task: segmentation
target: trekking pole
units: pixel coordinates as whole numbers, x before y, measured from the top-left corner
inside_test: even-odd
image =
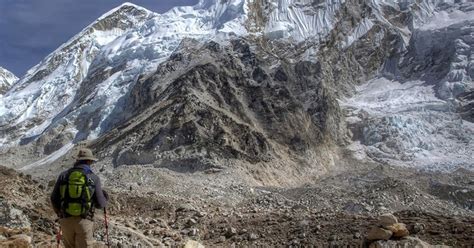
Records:
[[[110,247],[110,244],[108,230],[107,212],[106,208],[104,208],[104,220],[105,224],[106,234],[107,247],[111,248]]]
[[[57,229],[56,238],[57,244],[57,248],[61,247],[60,246],[60,242],[62,237],[62,229],[60,225],[59,226]]]

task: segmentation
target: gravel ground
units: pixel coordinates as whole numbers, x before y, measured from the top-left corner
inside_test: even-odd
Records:
[[[472,247],[474,243],[473,233],[474,217],[472,206],[473,172],[460,171],[449,174],[431,174],[396,168],[374,166],[339,172],[319,178],[315,183],[295,188],[251,186],[235,180],[225,180],[230,175],[225,172],[184,174],[160,169],[137,167],[128,167],[126,173],[133,175],[142,175],[143,169],[161,176],[155,181],[150,181],[139,184],[123,184],[111,177],[104,180],[112,198],[109,210],[111,243],[115,247],[180,246],[190,239],[196,240],[209,247],[240,247],[244,246],[281,247],[367,246],[366,236],[368,230],[376,224],[378,214],[392,212],[409,228],[412,237],[417,237],[431,244],[459,247]],[[20,224],[33,230],[33,242],[39,246],[54,242],[54,217],[47,201],[47,197],[51,190],[47,182],[2,167],[0,175],[2,203],[20,211],[24,216]],[[100,241],[96,247],[101,247],[105,238],[102,213],[98,211],[96,215],[96,239]],[[13,219],[4,217],[0,226],[15,228]]]

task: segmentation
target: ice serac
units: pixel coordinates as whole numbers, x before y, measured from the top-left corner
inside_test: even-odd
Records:
[[[265,35],[272,39],[279,38],[292,38],[298,41],[316,37],[324,37],[333,29],[334,25],[337,20],[336,16],[345,1],[343,0],[318,1],[306,0],[298,1],[283,0],[279,1],[261,1],[267,6],[265,6],[267,21],[264,29]]]
[[[136,26],[155,15],[155,14],[144,9],[130,4],[124,4],[102,16],[48,56],[40,63],[27,72],[0,101],[0,130],[1,136],[0,145],[18,144],[21,139],[38,135],[50,124],[54,117],[69,105],[89,72],[90,66],[94,59],[105,44],[109,43],[124,33],[129,29]]]
[[[360,142],[366,150],[368,157],[380,162],[431,170],[454,170],[460,167],[474,169],[472,158],[474,132],[473,77],[472,68],[473,62],[474,4],[468,2],[455,4],[436,4],[432,6],[433,13],[422,21],[417,21],[410,31],[410,40],[399,52],[387,58],[381,75],[357,88],[358,94],[346,102],[350,110],[348,119],[356,141],[351,148],[356,148]]]
[[[0,96],[2,96],[6,91],[12,87],[12,86],[18,79],[15,75],[6,69],[1,67],[0,68]]]

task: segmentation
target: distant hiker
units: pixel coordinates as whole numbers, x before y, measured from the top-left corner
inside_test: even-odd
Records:
[[[92,247],[94,242],[93,235],[93,224],[94,208],[105,208],[107,204],[107,193],[103,191],[99,177],[92,172],[90,165],[97,160],[90,149],[85,148],[81,148],[75,158],[77,160],[73,167],[61,173],[56,182],[51,197],[51,201],[55,212],[58,216],[62,231],[63,241],[66,248],[75,247],[75,248]]]

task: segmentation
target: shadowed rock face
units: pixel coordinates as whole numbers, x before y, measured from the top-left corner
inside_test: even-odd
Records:
[[[474,91],[472,90],[470,91],[460,95],[461,103],[459,109],[460,115],[465,119],[471,122],[474,122]]]
[[[343,126],[339,108],[334,97],[320,81],[321,70],[319,63],[307,62],[299,62],[295,64],[282,63],[277,67],[270,69],[270,65],[276,61],[263,61],[255,50],[251,48],[246,40],[234,40],[231,45],[224,47],[212,42],[197,46],[189,46],[190,41],[185,41],[180,48],[171,56],[170,60],[159,67],[156,72],[140,80],[133,88],[125,101],[127,108],[125,112],[132,115],[128,122],[98,140],[95,146],[100,149],[114,147],[115,165],[143,163],[151,163],[157,160],[192,160],[200,164],[206,164],[214,158],[237,159],[251,163],[269,162],[282,156],[304,156],[307,152],[333,143],[334,138],[329,130],[332,125]]]

